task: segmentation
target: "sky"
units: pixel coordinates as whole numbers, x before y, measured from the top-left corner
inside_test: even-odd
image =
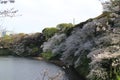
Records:
[[[14,4],[10,4],[2,5],[0,3],[0,10],[14,8],[20,11],[15,15],[17,15],[16,17],[8,18],[0,18],[0,23],[8,30],[13,31],[17,33],[30,33],[41,32],[44,28],[49,27],[54,27],[58,24],[63,23],[73,23],[73,19],[75,19],[75,24],[77,24],[90,18],[93,18],[101,14],[102,12],[102,7],[99,1],[100,0],[16,0]],[[18,16],[21,15],[23,16]]]

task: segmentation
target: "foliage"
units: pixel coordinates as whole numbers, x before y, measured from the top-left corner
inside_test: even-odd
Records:
[[[34,49],[33,47],[31,53],[33,53],[33,54],[39,51],[39,48],[38,47],[34,47]]]
[[[58,24],[55,29],[55,27],[54,27],[42,29],[44,30],[42,31],[43,35],[46,37],[46,41],[47,40],[53,36],[57,33],[66,33],[64,34],[69,35],[70,34],[72,29],[71,29],[74,25],[71,23],[60,23],[62,24]]]
[[[17,44],[15,43],[21,40],[20,39],[24,38],[26,35],[27,34],[20,33],[18,34],[8,36],[10,35],[6,35],[0,38],[0,45],[1,47],[10,49],[13,45],[13,44]]]
[[[14,40],[11,36],[5,35],[5,36],[1,38],[0,45],[1,47],[6,48],[10,48],[10,47]]]
[[[62,24],[58,24],[56,27],[58,28],[60,32],[67,33],[68,30],[74,26],[72,23],[61,23]]]
[[[11,48],[11,50],[13,50],[16,54],[20,56],[20,55],[25,56],[38,56],[42,51],[40,47],[43,43],[45,40],[44,36],[42,35],[44,34],[38,33],[34,33],[36,34],[28,35],[20,34],[20,36],[23,36],[21,38],[15,41],[14,42]]]
[[[52,58],[53,56],[52,52],[50,51],[46,51],[48,52],[44,52],[41,54],[43,58],[48,60]]]
[[[66,37],[64,40],[59,42],[59,44],[57,44],[61,37],[57,37],[61,35],[60,34],[55,37],[56,36],[54,36],[46,42],[43,45],[43,51],[46,52],[49,50],[54,54],[61,54],[61,56],[59,59],[69,66],[74,66],[79,73],[83,76],[88,78],[88,80],[119,80],[120,72],[120,64],[119,66],[120,61],[117,63],[114,64],[118,66],[117,67],[113,67],[112,65],[116,59],[116,58],[119,59],[120,57],[120,35],[119,30],[120,32],[120,27],[117,27],[117,28],[113,25],[120,23],[120,15],[116,13],[110,12],[102,12],[104,13],[94,19],[89,20],[80,24],[76,26],[72,29],[71,35],[67,36]],[[58,28],[60,31],[64,30],[63,26],[58,26]],[[108,21],[111,20],[112,24]],[[97,29],[100,28],[99,30]]]
[[[47,40],[53,36],[54,35],[56,35],[54,34],[58,32],[58,29],[53,27],[51,28],[45,28],[42,32],[45,37],[46,37],[46,41]]]
[[[115,75],[117,76],[117,80],[120,80],[120,76],[119,75]]]
[[[99,19],[105,17],[109,18],[111,13],[109,12],[103,12],[103,13],[95,18],[93,19]]]
[[[48,40],[48,42],[44,42],[43,46],[42,46],[43,48],[42,48],[43,49],[43,52],[53,51],[52,52],[54,55],[57,55],[59,54],[62,55],[62,52],[60,52],[55,49],[66,39],[66,35],[65,34],[55,34],[53,37]],[[62,47],[63,49],[64,47]],[[57,52],[56,51],[57,51]],[[57,52],[58,52],[58,53]],[[55,54],[54,53],[55,53]],[[57,54],[56,54],[57,53]]]
[[[112,8],[113,7],[117,7],[118,5],[120,11],[120,0],[110,0]]]
[[[8,49],[0,49],[0,56],[5,56],[12,55],[12,51],[11,51]]]
[[[120,65],[119,61],[119,57],[117,58],[111,58],[113,57],[109,58],[110,59],[107,58],[102,60],[102,61],[96,63],[98,64],[94,64],[95,68],[94,67],[88,76],[89,80],[119,80],[120,78],[120,67],[119,63]]]
[[[74,64],[78,66],[75,67],[79,74],[83,76],[84,76],[88,75],[89,71],[89,67],[90,59],[87,58],[87,54],[89,53],[83,53],[85,54],[81,54],[83,55],[79,57],[79,62],[80,63]],[[81,63],[81,61],[82,61],[82,62]]]
[[[119,13],[120,11],[120,0],[110,0],[104,1],[106,0],[99,0],[103,2],[102,3],[104,11],[114,12]]]
[[[29,35],[22,33],[18,33],[20,34],[17,34],[10,36],[7,35],[3,37],[1,37],[0,42],[0,46],[2,49],[7,48],[9,50],[13,51],[14,53],[14,55],[25,56],[38,56],[42,51],[40,47],[43,43],[45,40],[44,36],[42,35],[44,34],[39,33],[31,34],[33,35]]]

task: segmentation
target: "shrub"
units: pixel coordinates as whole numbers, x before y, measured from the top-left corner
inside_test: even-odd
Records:
[[[70,31],[70,30],[74,25],[71,23],[60,23],[62,24],[58,24],[56,27],[58,28],[59,32],[66,33],[67,35]]]
[[[46,39],[47,40],[53,36],[54,34],[58,32],[58,29],[53,27],[49,28],[45,28],[42,32]]]
[[[52,52],[50,51],[45,52],[41,53],[42,57],[47,60],[51,59],[53,56]]]

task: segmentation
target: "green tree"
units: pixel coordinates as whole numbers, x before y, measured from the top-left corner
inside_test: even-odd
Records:
[[[62,24],[58,24],[56,27],[60,30],[58,31],[66,33],[69,29],[73,27],[73,24],[71,23],[60,23]]]
[[[5,36],[1,38],[0,42],[0,46],[3,48],[10,48],[10,47],[13,42],[13,38],[11,36],[5,35]]]
[[[49,28],[42,29],[44,30],[42,32],[46,39],[47,40],[53,36],[54,34],[58,32],[58,29],[53,27]]]

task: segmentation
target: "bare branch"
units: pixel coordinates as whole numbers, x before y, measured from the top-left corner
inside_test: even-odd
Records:
[[[18,11],[19,10],[15,10],[13,7],[12,9],[8,9],[6,10],[0,11],[0,17],[15,17],[17,15],[15,15]]]
[[[11,3],[15,3],[15,0],[0,0],[0,3],[3,4]]]

